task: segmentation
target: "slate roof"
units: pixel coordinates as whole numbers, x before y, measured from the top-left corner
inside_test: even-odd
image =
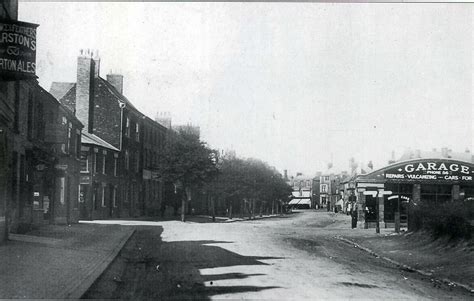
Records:
[[[113,85],[106,80],[100,77],[98,79],[98,85],[99,89],[101,89],[105,88],[122,102],[126,103],[127,107],[131,108],[140,113],[126,97],[122,94],[117,91]]]
[[[110,149],[116,151],[120,151],[117,148],[105,141],[99,137],[93,134],[86,132],[82,132],[82,139],[81,143],[86,144],[90,144],[99,146]]]
[[[55,98],[59,100],[63,98],[70,89],[74,86],[75,86],[75,83],[63,82],[53,82],[51,85],[49,93],[52,94]]]
[[[72,110],[71,105],[75,105],[75,93],[71,94],[72,90],[76,88],[76,83],[60,82],[53,82],[49,92],[57,99],[62,103]],[[131,102],[123,95],[116,90],[115,87],[106,80],[100,77],[95,80],[96,89],[99,88],[95,92],[95,96],[99,95],[101,90],[113,95],[121,102],[125,103],[128,108],[130,108],[143,115]],[[66,95],[68,99],[63,99]]]
[[[398,162],[405,161],[415,159],[423,159],[427,158],[438,159],[449,159],[463,161],[473,163],[473,158],[471,152],[454,152],[450,150],[447,152],[447,156],[443,154],[442,150],[436,151],[412,150],[411,149],[404,152],[401,157],[396,161]]]

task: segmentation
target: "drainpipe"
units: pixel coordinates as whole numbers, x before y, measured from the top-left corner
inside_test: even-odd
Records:
[[[122,143],[123,137],[122,139],[123,123],[123,111],[126,106],[126,103],[122,102],[119,101],[119,108],[121,109],[120,124],[120,138],[119,147],[119,151],[122,151]]]

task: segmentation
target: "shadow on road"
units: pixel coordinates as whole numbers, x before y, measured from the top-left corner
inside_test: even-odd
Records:
[[[277,259],[282,259],[277,257],[244,256],[221,247],[216,244],[228,244],[233,243],[228,241],[179,241],[165,242],[161,240],[162,227],[138,227],[136,233],[126,245],[119,256],[109,268],[90,289],[83,298],[150,300],[176,299],[183,300],[209,300],[212,295],[252,292],[275,288],[275,286],[260,286],[238,285],[239,281],[253,277],[265,276],[265,274],[226,273],[207,275],[202,275],[200,269],[207,269],[236,266],[268,265],[260,260]],[[219,280],[236,280],[236,285],[219,285]]]

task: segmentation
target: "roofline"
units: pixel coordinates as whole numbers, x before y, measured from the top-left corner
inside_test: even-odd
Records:
[[[81,141],[81,144],[85,144],[96,145],[105,148],[115,151],[120,152],[120,150],[104,140],[96,135],[89,133],[85,132],[81,134],[84,136],[88,136],[93,135],[93,138],[89,137],[88,138],[92,140],[95,139],[100,140],[98,141],[103,143],[104,144],[99,144],[96,142],[85,142]]]
[[[466,161],[453,159],[449,158],[416,158],[418,159],[413,159],[402,161],[396,162],[392,164],[386,166],[373,171],[370,173],[356,176],[354,180],[356,181],[361,180],[373,180],[370,182],[383,182],[386,180],[373,179],[369,179],[370,175],[382,172],[382,171],[401,165],[413,162],[413,163],[417,162],[434,161],[432,160],[441,161],[449,161],[458,163],[469,164],[473,166],[474,166],[474,163]],[[361,179],[360,178],[360,177],[365,177]]]

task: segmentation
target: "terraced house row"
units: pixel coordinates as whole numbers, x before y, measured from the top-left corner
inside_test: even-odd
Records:
[[[160,180],[156,168],[159,154],[166,142],[169,128],[141,113],[123,94],[123,75],[109,74],[105,79],[99,76],[100,58],[90,51],[82,51],[77,59],[77,81],[72,83],[66,82],[53,82],[49,92],[40,86],[36,79],[14,80],[0,80],[0,194],[2,198],[0,209],[1,241],[6,239],[9,232],[20,233],[45,223],[70,224],[82,219],[95,219],[157,215],[163,203],[164,185]]]
[[[159,152],[163,147],[166,139],[167,128],[138,111],[123,94],[123,76],[118,74],[109,74],[105,79],[99,76],[100,59],[94,52],[81,50],[77,63],[77,79],[76,83],[54,82],[50,91],[66,108],[78,118],[84,126],[80,160],[80,181],[78,189],[79,215],[81,219],[91,219],[117,217],[129,217],[158,214],[163,196],[163,185],[158,178],[156,168]]]

